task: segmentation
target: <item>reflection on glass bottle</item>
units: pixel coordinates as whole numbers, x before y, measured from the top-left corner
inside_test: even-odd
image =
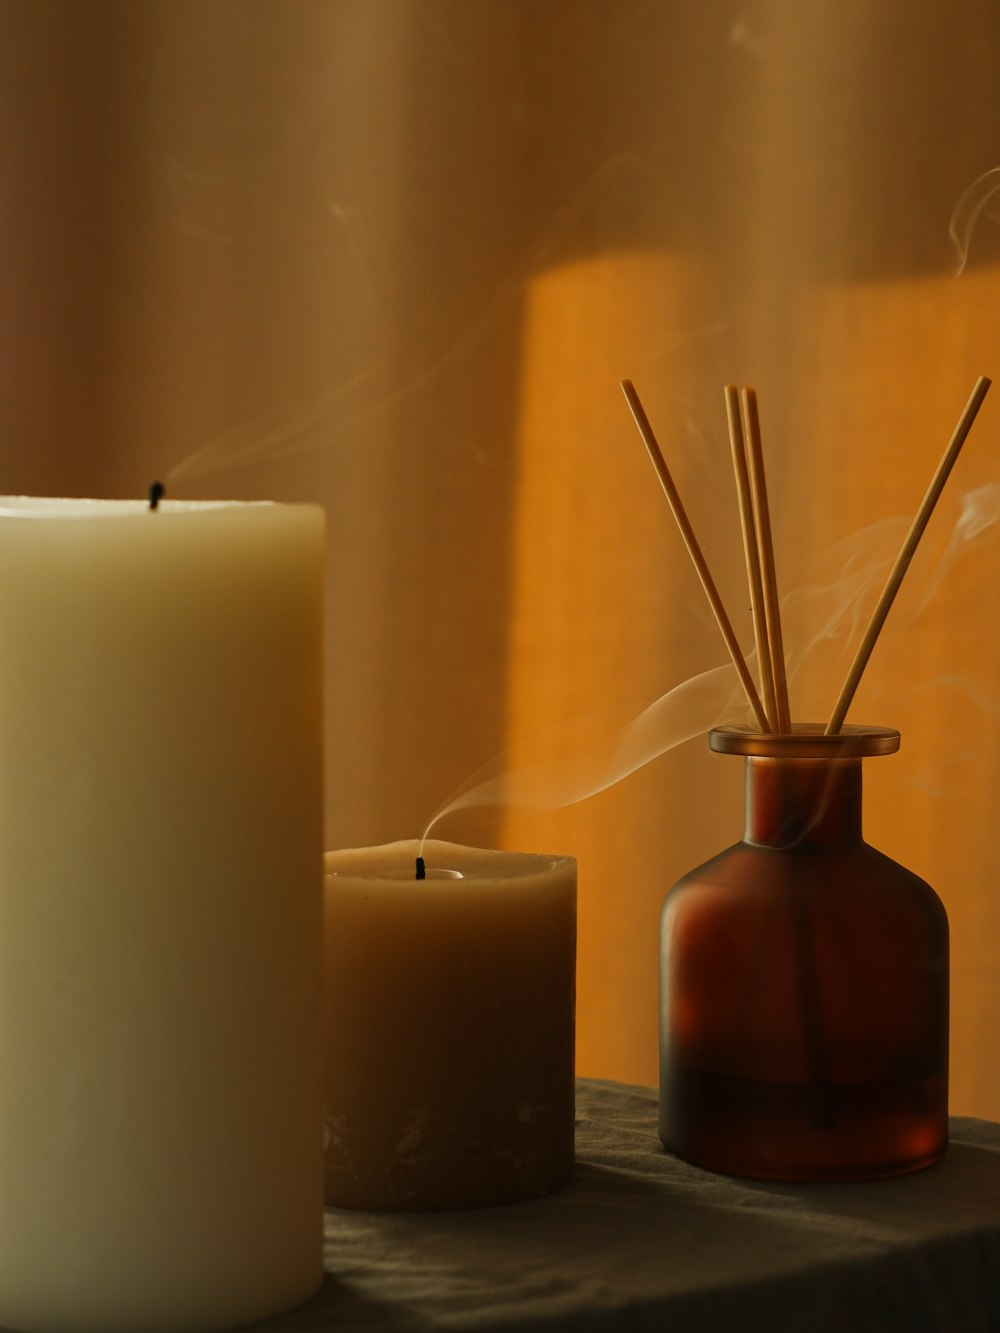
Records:
[[[936,1162],[947,1146],[948,935],[946,910],[929,885],[864,842],[861,835],[861,759],[898,750],[899,733],[883,728],[845,727],[840,735],[824,736],[821,728],[803,724],[785,736],[726,729],[710,733],[712,749],[746,756],[746,826],[743,840],[681,879],[665,899],[661,927],[661,1066],[660,1137],[667,1148],[697,1165],[733,1175],[786,1180],[847,1180],[894,1175]]]

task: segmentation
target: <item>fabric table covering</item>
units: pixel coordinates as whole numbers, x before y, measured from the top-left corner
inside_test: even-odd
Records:
[[[943,1162],[913,1175],[877,1182],[813,1185],[763,1183],[726,1178],[694,1168],[664,1151],[657,1136],[657,1090],[593,1080],[577,1081],[577,1170],[572,1184],[546,1198],[502,1207],[447,1213],[376,1214],[329,1209],[326,1216],[326,1282],[312,1302],[255,1328],[390,1333],[399,1330],[571,1330],[575,1333],[708,1333],[716,1329],[751,1333],[976,1333],[1000,1329],[1000,1124],[953,1117],[951,1145]]]

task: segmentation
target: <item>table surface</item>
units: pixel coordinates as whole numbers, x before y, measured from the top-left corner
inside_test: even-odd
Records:
[[[1000,1329],[1000,1124],[953,1117],[951,1144],[945,1160],[928,1170],[898,1179],[860,1184],[795,1185],[739,1181],[698,1170],[664,1152],[657,1137],[657,1091],[588,1079],[577,1086],[577,1169],[573,1183],[543,1200],[459,1213],[383,1214],[328,1210],[326,1221],[326,1281],[317,1298],[301,1308],[252,1328],[320,1333],[396,1333],[400,1330],[570,1330],[574,1333],[688,1333],[729,1330],[745,1333],[969,1333]]]

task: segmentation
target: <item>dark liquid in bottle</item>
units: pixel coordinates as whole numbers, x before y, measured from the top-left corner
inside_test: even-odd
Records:
[[[727,1174],[789,1180],[843,1180],[877,1178],[920,1169],[937,1161],[947,1146],[938,1109],[942,1105],[943,1083],[939,1076],[847,1084],[777,1083],[735,1078],[690,1068],[678,1068],[668,1086],[676,1090],[666,1109],[666,1123],[685,1125],[684,1155],[695,1161],[711,1161],[713,1169]]]

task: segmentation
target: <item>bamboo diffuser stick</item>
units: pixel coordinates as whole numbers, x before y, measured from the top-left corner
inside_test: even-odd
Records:
[[[839,733],[863,673],[899,588],[945,484],[991,384],[990,378],[981,375],[976,383],[922,501],[887,580],[850,668],[824,733],[831,736]]]
[[[695,567],[760,730],[766,732],[770,730],[769,722],[719,593],[697,540],[672,477],[665,461],[638,395],[630,379],[621,380],[622,390],[655,469],[690,557]]]
[[[774,730],[783,733],[790,732],[791,725],[780,610],[756,392],[750,387],[742,389],[741,405],[750,481],[750,486],[762,585],[765,627],[775,697]]]
[[[730,384],[725,390],[727,417],[739,508],[761,690],[769,724],[767,730],[774,730],[777,708],[770,645],[768,641],[763,582],[746,446],[740,407],[739,390]]]

